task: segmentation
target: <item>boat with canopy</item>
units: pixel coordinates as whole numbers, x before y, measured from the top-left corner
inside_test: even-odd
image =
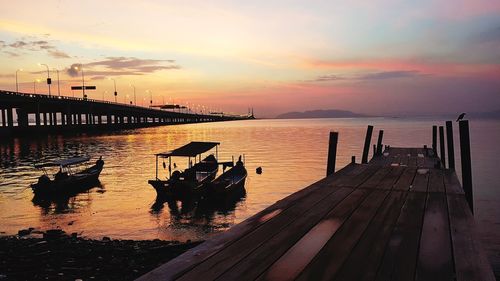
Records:
[[[204,190],[205,184],[211,182],[216,176],[218,169],[218,147],[220,143],[216,142],[191,142],[181,147],[170,151],[155,154],[156,160],[156,174],[155,179],[147,181],[155,188],[157,194],[157,198],[181,198],[195,194],[201,194]],[[178,157],[187,158],[187,168],[183,170],[178,168],[176,162],[172,163],[173,157]],[[163,159],[163,168],[168,170],[168,178],[162,179],[159,174],[159,161]],[[214,149],[215,147],[215,154],[210,154],[202,159],[202,154]],[[166,159],[168,162],[168,167],[165,161]]]
[[[57,160],[35,165],[34,167],[43,171],[43,175],[39,177],[38,182],[31,185],[33,192],[37,195],[60,194],[67,194],[87,188],[98,182],[99,176],[104,166],[104,162],[101,156],[92,166],[90,163],[91,158],[86,156],[79,156],[66,159]],[[56,173],[52,174],[52,170],[59,168]]]

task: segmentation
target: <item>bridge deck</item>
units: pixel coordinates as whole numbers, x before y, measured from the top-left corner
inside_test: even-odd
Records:
[[[411,148],[388,148],[381,157],[376,157],[368,164],[350,164],[336,173],[278,202],[227,231],[205,242],[168,263],[141,277],[140,280],[353,280],[495,280],[493,273],[474,233],[474,221],[456,174],[450,170],[434,168],[438,160],[430,150]]]

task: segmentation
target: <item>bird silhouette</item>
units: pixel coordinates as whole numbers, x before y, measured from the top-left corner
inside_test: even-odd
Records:
[[[466,114],[467,113],[461,113],[458,117],[456,121],[457,122],[463,119]]]

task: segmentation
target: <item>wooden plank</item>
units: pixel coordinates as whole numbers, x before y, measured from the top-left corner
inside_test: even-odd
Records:
[[[304,216],[296,220],[285,229],[273,237],[271,237],[260,247],[247,256],[217,279],[218,280],[254,280],[272,264],[272,267],[260,279],[281,280],[286,280],[300,273],[300,269],[305,267],[310,259],[319,251],[328,240],[341,226],[347,219],[354,210],[364,199],[371,191],[364,189],[357,189],[339,203],[338,195],[334,202],[339,204],[330,203],[330,207],[318,204],[315,208],[318,211],[312,212],[310,216]],[[274,262],[279,259],[275,264]]]
[[[363,188],[373,188],[377,187],[382,180],[389,174],[391,170],[391,166],[382,166],[373,174],[361,185],[358,187]]]
[[[215,279],[226,269],[234,264],[264,243],[271,237],[284,230],[292,222],[305,216],[313,216],[318,213],[326,214],[333,206],[332,205],[337,199],[334,194],[340,193],[339,197],[343,198],[353,191],[350,188],[338,189],[333,192],[325,188],[317,191],[304,198],[289,208],[283,211],[275,217],[265,224],[257,228],[240,239],[222,249],[217,253],[201,263],[182,276],[177,280],[191,280],[196,279],[196,276],[202,276],[207,280]],[[326,210],[321,210],[315,207],[327,198]]]
[[[323,248],[298,276],[297,280],[331,280],[338,271],[343,262],[347,257],[357,242],[383,202],[389,193],[389,191],[374,190],[354,212],[347,222],[345,222],[340,229],[327,243]]]
[[[408,281],[414,279],[421,227],[422,226],[426,195],[425,193],[415,193],[411,192],[408,196],[393,230],[388,241],[384,255],[381,260],[375,280],[382,281],[394,280],[397,281]]]
[[[414,179],[416,173],[416,169],[414,168],[405,168],[405,169],[402,174],[394,185],[393,189],[396,190],[409,190],[411,186]]]
[[[395,224],[400,214],[401,209],[409,192],[399,191],[392,191],[375,216],[344,264],[335,278],[336,281],[347,280],[374,280],[380,262],[383,255],[388,240]],[[360,261],[363,261],[363,267],[360,271]]]
[[[456,171],[450,170],[444,170],[444,180],[445,190],[447,194],[464,194],[464,191],[461,185],[455,172]]]
[[[328,188],[326,184],[334,185],[338,178],[342,178],[345,174],[350,173],[359,168],[359,164],[350,164],[327,178],[311,185],[279,201],[260,212],[240,223],[232,227],[221,235],[217,235],[194,248],[184,253],[175,259],[141,276],[138,280],[172,280],[181,275],[226,247],[241,237],[252,231],[270,220],[281,212],[287,209],[316,191]]]
[[[456,280],[459,281],[494,281],[495,277],[487,258],[481,247],[480,242],[477,235],[474,231],[475,227],[473,217],[464,195],[453,194],[447,196],[451,234],[456,272]]]
[[[440,192],[444,193],[445,192],[444,179],[443,170],[439,169],[430,169],[429,183],[428,192]]]
[[[361,172],[360,174],[353,176],[349,176],[341,177],[338,182],[336,186],[341,187],[356,187],[360,185],[366,181],[369,178],[380,168],[379,166],[367,165],[362,165],[367,167],[366,168],[366,169]]]
[[[429,173],[430,175],[429,169],[417,169],[414,179],[412,184],[411,191],[416,192],[427,192],[429,177]]]
[[[432,192],[427,194],[427,198],[423,224],[422,228],[415,280],[427,280],[425,281],[437,280],[442,281],[454,279],[454,267],[452,253],[452,249],[446,195],[442,193],[436,193]]]
[[[378,189],[392,189],[403,173],[406,169],[406,168],[397,166],[399,167],[391,167],[391,171],[382,180],[376,187]],[[410,179],[410,183],[411,181],[413,179]]]

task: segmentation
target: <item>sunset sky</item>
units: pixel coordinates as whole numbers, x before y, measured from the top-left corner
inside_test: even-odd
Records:
[[[0,0],[0,89],[15,90],[15,75],[17,68],[20,92],[33,92],[33,80],[47,78],[45,67],[36,64],[42,63],[59,70],[62,95],[81,97],[81,92],[72,93],[69,86],[81,84],[81,72],[73,70],[71,66],[83,64],[86,84],[97,86],[97,90],[90,93],[90,98],[112,100],[113,82],[109,78],[116,79],[119,103],[131,98],[133,91],[131,84],[136,87],[138,104],[148,103],[150,90],[155,104],[171,101],[205,106],[230,112],[246,112],[248,107],[254,107],[258,116],[271,117],[284,112],[317,109],[342,109],[371,114],[424,114],[500,110],[500,0],[398,1],[198,1],[132,0],[110,1],[50,1]],[[36,84],[37,92],[48,93],[44,82]],[[51,92],[57,94],[56,72],[50,71],[54,82]]]

